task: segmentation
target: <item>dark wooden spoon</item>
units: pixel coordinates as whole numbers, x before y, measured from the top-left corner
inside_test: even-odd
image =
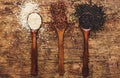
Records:
[[[86,29],[81,27],[82,33],[83,31],[84,41],[84,46],[83,59],[83,64],[82,73],[84,77],[85,75],[85,77],[89,75],[89,65],[88,67],[89,59],[89,54],[88,45],[88,41],[89,33],[91,29]]]
[[[90,34],[92,20],[94,16],[90,13],[88,12],[84,12],[86,13],[83,13],[79,19],[80,29],[82,30],[84,39],[84,46],[83,59],[83,64],[82,73],[84,77],[87,77],[89,74],[89,65],[88,67],[89,59],[89,53],[88,46],[89,32]]]

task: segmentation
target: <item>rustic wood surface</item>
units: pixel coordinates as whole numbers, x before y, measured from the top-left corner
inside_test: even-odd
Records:
[[[82,33],[79,28],[77,22],[66,30],[64,40],[64,57],[65,73],[63,77],[59,77],[58,70],[58,60],[57,33],[49,28],[49,23],[51,20],[51,15],[49,12],[49,6],[51,2],[54,2],[58,0],[35,0],[40,6],[39,5],[41,15],[43,18],[43,22],[44,22],[41,28],[38,33],[38,56],[39,70],[38,74],[40,74],[36,77],[32,77],[30,74],[30,69],[31,65],[30,61],[31,43],[31,34],[29,30],[27,29],[23,29],[21,25],[18,23],[18,19],[16,16],[19,12],[20,10],[19,5],[21,5],[22,1],[23,0],[0,0],[0,78],[83,78],[82,75],[82,68],[83,46],[83,37]],[[120,0],[91,0],[95,3],[99,5],[103,5],[105,7],[104,9],[107,15],[107,17],[104,30],[96,33],[96,34],[92,33],[89,39],[89,53],[90,55],[89,60],[90,76],[87,78],[119,78],[120,76],[120,52],[119,54],[120,48]],[[86,0],[65,0],[66,3],[68,8],[68,13],[67,11],[68,19],[69,23],[73,23],[74,17],[72,14],[74,11],[74,5],[78,3],[84,3],[88,1]]]

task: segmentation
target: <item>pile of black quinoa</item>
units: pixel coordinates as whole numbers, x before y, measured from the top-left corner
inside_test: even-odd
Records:
[[[75,6],[75,10],[76,10],[74,14],[75,14],[75,15],[79,20],[79,22],[80,26],[81,26],[86,29],[92,28],[91,29],[91,31],[95,32],[103,29],[104,28],[103,25],[105,21],[105,16],[106,18],[104,11],[103,12],[103,7],[102,6],[98,6],[94,4],[95,5],[85,4],[78,4]]]

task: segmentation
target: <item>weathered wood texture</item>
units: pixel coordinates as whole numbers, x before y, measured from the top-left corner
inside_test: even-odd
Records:
[[[64,77],[59,77],[58,70],[58,53],[57,42],[58,40],[56,32],[50,29],[49,24],[46,22],[50,22],[51,18],[50,19],[51,13],[50,15],[49,9],[51,2],[54,2],[58,0],[35,0],[40,6],[38,7],[42,10],[40,12],[43,18],[43,22],[44,22],[41,28],[38,33],[38,48],[39,62],[38,60],[39,65],[38,66],[39,70],[38,74],[40,74],[36,77],[32,77],[30,74],[30,64],[31,40],[31,36],[30,31],[26,29],[22,29],[21,25],[17,22],[18,20],[16,16],[20,10],[21,9],[17,6],[21,4],[22,0],[0,0],[0,78],[82,78],[82,67],[83,47],[83,36],[78,26],[78,23],[68,28],[67,29],[65,33],[64,42],[64,53],[65,58],[64,62],[65,68],[65,73]],[[108,16],[105,25],[105,29],[102,31],[92,35],[89,39],[89,53],[90,55],[89,60],[90,76],[87,78],[119,78],[120,76],[120,52],[119,54],[120,48],[120,0],[93,0],[93,2],[97,4],[102,5],[105,7],[105,11]],[[74,18],[73,16],[69,16],[74,12],[74,5],[78,3],[83,3],[88,1],[86,0],[63,0],[66,2],[68,10],[67,14],[68,16],[68,20],[71,24],[72,23]]]

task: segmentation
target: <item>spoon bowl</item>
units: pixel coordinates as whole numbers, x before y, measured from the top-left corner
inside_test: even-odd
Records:
[[[41,16],[37,13],[33,13],[35,12],[31,13],[28,15],[27,22],[30,28],[30,29],[35,30],[39,29],[42,23],[42,21],[41,23],[42,19]]]

